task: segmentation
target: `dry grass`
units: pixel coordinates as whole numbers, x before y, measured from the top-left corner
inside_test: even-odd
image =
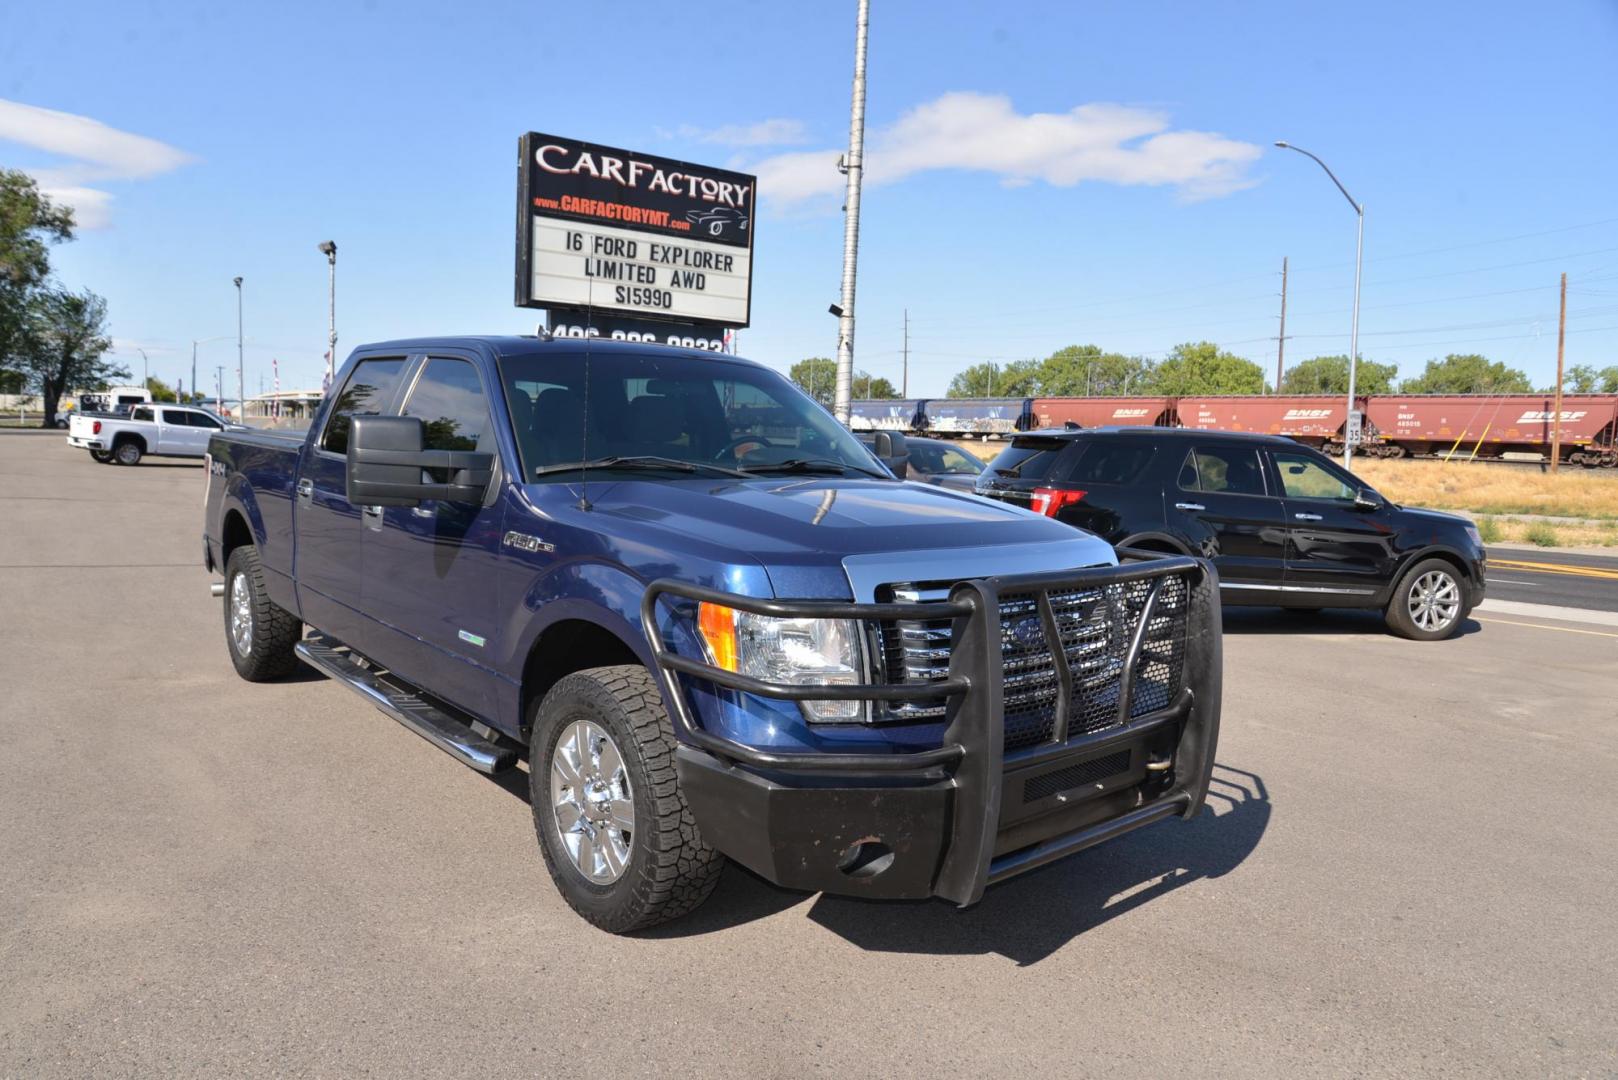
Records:
[[[1533,468],[1493,464],[1357,459],[1354,471],[1388,498],[1408,505],[1495,515],[1530,514],[1618,521],[1618,474],[1611,470],[1589,470],[1579,467],[1565,467],[1553,474]]]
[[[1512,518],[1481,517],[1478,521],[1480,532],[1486,544],[1505,543],[1525,543],[1545,547],[1618,547],[1618,520],[1598,525],[1582,525],[1552,524],[1541,521],[1524,521]]]

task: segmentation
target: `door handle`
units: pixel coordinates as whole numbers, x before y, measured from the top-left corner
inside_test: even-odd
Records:
[[[1321,515],[1317,514],[1299,512],[1294,514],[1295,519],[1303,521],[1319,521],[1323,520]]]
[[[312,496],[313,488],[312,480],[308,479],[302,479],[297,482],[296,489],[298,497],[309,500]]]
[[[1183,511],[1204,511],[1206,507],[1202,504],[1186,502],[1179,502],[1174,504],[1176,509]]]
[[[367,518],[376,519],[380,519],[383,514],[383,507],[376,505],[362,506],[362,512]]]

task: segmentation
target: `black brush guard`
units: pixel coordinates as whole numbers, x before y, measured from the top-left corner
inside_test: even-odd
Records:
[[[965,906],[980,899],[986,886],[1167,817],[1193,817],[1204,803],[1216,747],[1221,695],[1221,632],[1217,580],[1206,560],[1125,550],[1121,565],[956,582],[945,601],[888,603],[759,599],[662,579],[648,585],[640,613],[680,742],[677,763],[687,799],[708,842],[767,878],[788,887],[895,898],[936,895]],[[789,685],[762,681],[668,650],[656,620],[658,600],[666,596],[719,604],[764,616],[866,620],[952,620],[948,677],[933,682],[850,685]],[[1052,734],[1047,742],[1008,754],[1004,751],[1002,597],[1033,595],[1046,641],[1064,643],[1050,594],[1143,582],[1150,584],[1122,660],[1115,723],[1099,731],[1069,734],[1078,694],[1065,643],[1050,649],[1057,681]],[[781,752],[747,746],[695,725],[680,679],[683,675],[733,691],[790,701],[947,702],[942,746],[924,751],[887,753]],[[1167,708],[1131,716],[1135,676],[1163,585],[1177,576],[1185,583],[1185,627],[1181,685]],[[1034,813],[1021,805],[1030,793],[1053,787],[1041,779],[1121,755],[1131,762],[1124,786],[1093,783],[1073,806],[1059,793],[1038,800]],[[1156,748],[1155,774],[1144,772],[1147,745]],[[861,858],[865,849],[893,857]]]

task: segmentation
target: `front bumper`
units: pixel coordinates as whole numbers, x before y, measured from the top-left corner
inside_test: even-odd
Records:
[[[1166,817],[1194,817],[1205,799],[1216,746],[1220,704],[1221,653],[1217,583],[1206,561],[1159,556],[1119,566],[959,582],[943,604],[868,604],[759,600],[663,581],[652,583],[641,614],[681,743],[676,760],[682,788],[706,840],[741,864],[784,887],[880,898],[941,897],[966,906],[980,899],[986,886]],[[656,617],[659,596],[717,602],[771,616],[869,619],[952,618],[949,677],[926,685],[796,686],[763,683],[667,650]],[[1051,593],[1131,585],[1148,588],[1122,660],[1114,724],[1069,736],[1069,721],[1095,702],[1087,702],[1063,649],[1051,649],[1058,685],[1052,734],[1048,741],[1008,753],[1004,750],[1002,596],[1033,594],[1051,640],[1062,640],[1050,601]],[[695,725],[680,676],[741,692],[792,700],[947,700],[948,718],[942,746],[913,754],[781,753],[744,746]],[[1136,673],[1162,585],[1176,576],[1184,580],[1186,603],[1181,686],[1166,707],[1143,715],[1130,711]]]

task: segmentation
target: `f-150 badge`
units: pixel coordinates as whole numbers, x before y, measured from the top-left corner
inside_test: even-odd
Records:
[[[508,531],[503,538],[503,544],[528,552],[543,552],[548,553],[554,551],[554,545],[543,541],[537,537],[514,531]]]

